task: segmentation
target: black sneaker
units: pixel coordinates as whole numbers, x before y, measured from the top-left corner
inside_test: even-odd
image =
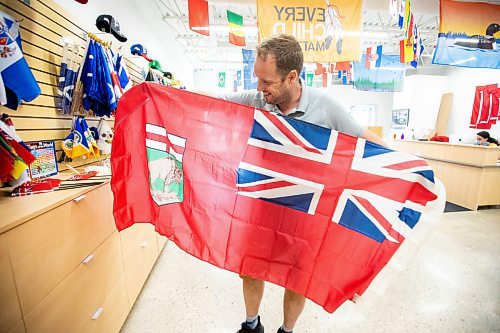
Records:
[[[281,328],[283,327],[280,327],[277,332],[278,333],[287,333]]]
[[[260,316],[258,316],[257,321],[258,319],[258,323],[257,326],[253,329],[252,329],[248,327],[246,322],[243,322],[241,325],[241,329],[236,332],[239,333],[264,333],[264,327],[261,323],[260,320]]]

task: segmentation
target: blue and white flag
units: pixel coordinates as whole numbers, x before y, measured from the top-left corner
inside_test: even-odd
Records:
[[[70,114],[73,100],[73,93],[77,79],[79,67],[75,60],[73,61],[75,53],[78,54],[78,46],[75,44],[70,44],[66,43],[63,48],[63,56],[61,61],[59,82],[58,83],[56,103],[57,108],[64,114]]]
[[[0,104],[4,105],[12,109],[16,110],[21,101],[31,101],[40,95],[41,90],[22,53],[21,37],[19,31],[19,25],[14,18],[0,11],[0,73],[1,77],[0,82]]]
[[[131,88],[132,86],[132,81],[130,80],[123,56],[120,52],[117,52],[113,57],[113,62],[120,84],[120,85],[124,92]]]
[[[245,90],[256,89],[257,87],[257,82],[258,80],[254,73],[253,68],[255,60],[255,51],[251,50],[242,49],[243,60],[244,66],[244,88]]]

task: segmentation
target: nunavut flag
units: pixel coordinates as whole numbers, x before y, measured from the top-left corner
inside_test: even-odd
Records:
[[[153,223],[158,233],[165,235],[185,251],[218,267],[280,285],[302,294],[332,312],[345,301],[363,293],[399,248],[413,243],[417,234],[432,222],[426,217],[430,209],[441,210],[444,204],[440,186],[426,162],[418,157],[393,151],[370,142],[328,129],[251,107],[150,83],[143,83],[127,91],[121,99],[116,119],[112,155],[112,188],[114,195],[114,215],[118,229],[122,230],[136,223]]]

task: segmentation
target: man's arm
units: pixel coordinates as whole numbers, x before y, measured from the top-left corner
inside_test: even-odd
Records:
[[[365,128],[361,137],[366,140],[373,142],[382,146],[387,147],[387,144],[379,137],[374,133],[371,131]]]

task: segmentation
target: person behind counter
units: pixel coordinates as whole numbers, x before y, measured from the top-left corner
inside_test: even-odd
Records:
[[[499,144],[497,140],[491,137],[489,133],[486,131],[482,131],[477,133],[475,145],[488,146],[498,146]]]

